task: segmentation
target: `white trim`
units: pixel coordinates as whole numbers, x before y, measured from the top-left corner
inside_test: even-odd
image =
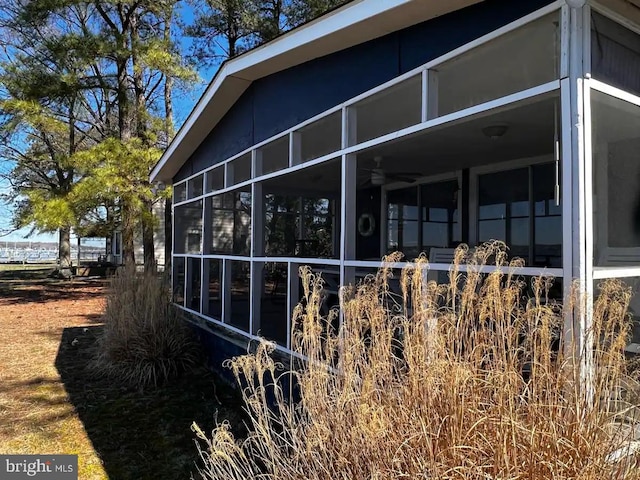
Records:
[[[179,207],[184,205],[202,200],[205,200],[210,197],[232,192],[239,191],[246,193],[248,193],[251,191],[251,187],[254,182],[253,180],[247,180],[247,181],[219,190],[212,192],[207,193],[201,196],[174,204],[174,206]]]
[[[430,92],[429,83],[429,71],[424,69],[423,68],[421,76],[421,123],[426,122],[429,118],[428,110],[430,102],[429,101],[429,90]]]
[[[432,69],[426,70],[427,80],[427,91],[428,95],[427,102],[427,107],[426,117],[425,121],[433,119],[438,117],[439,105],[438,90],[439,86],[438,79],[438,72]]]
[[[553,153],[545,155],[539,155],[531,157],[523,157],[512,160],[479,166],[470,168],[470,181],[474,177],[485,174],[511,170],[523,167],[540,164],[554,162]]]
[[[583,80],[583,94],[582,99],[583,105],[582,115],[583,119],[582,138],[581,137],[584,160],[584,185],[585,217],[584,221],[585,235],[585,253],[586,269],[587,295],[592,299],[594,294],[593,285],[593,269],[595,262],[594,254],[595,250],[593,197],[594,189],[593,156],[592,133],[592,104],[591,97],[590,80]]]
[[[174,257],[185,257],[183,258],[191,257],[195,258],[196,257],[200,257],[206,259],[231,260],[234,261],[251,261],[253,257],[247,256],[224,255],[220,254],[203,254],[205,255],[197,254],[174,254]]]
[[[563,279],[563,303],[568,305],[571,299],[573,284],[574,243],[573,232],[573,212],[574,186],[572,156],[571,105],[571,82],[569,78],[562,79],[560,105],[561,109],[560,120],[562,140],[561,145],[562,150],[561,159],[562,180],[561,184],[563,241],[562,254],[562,263],[564,272]],[[573,316],[568,314],[565,320],[564,328],[566,332],[573,327]]]
[[[263,141],[241,152],[238,156],[278,138],[326,116],[343,107],[350,106],[357,102],[375,94],[422,72],[433,68],[469,51],[547,15],[559,10],[565,3],[561,0],[557,1],[478,38],[393,79],[327,110],[318,115]],[[241,63],[248,55],[239,57],[223,65],[211,84],[185,122],[176,136],[152,170],[150,177],[152,182],[156,180],[162,170],[177,149],[183,142],[188,133],[197,122],[203,122],[202,116],[206,107],[210,104],[226,77],[232,77],[230,72],[226,72],[230,65]],[[362,2],[362,4],[370,3],[369,12],[375,14],[375,9],[383,5],[381,13],[390,8],[393,3],[406,3],[412,0],[387,0],[383,2]],[[280,42],[274,41],[258,49],[267,50],[276,46]],[[233,77],[237,80],[247,81],[238,77]],[[263,61],[267,61],[270,57],[265,57]],[[294,43],[288,49],[294,48]],[[243,93],[248,85],[242,89]]]
[[[501,109],[525,100],[535,100],[539,97],[560,89],[560,80],[553,81],[512,94],[429,120],[367,141],[359,144],[346,146],[340,150],[301,164],[256,177],[237,184],[228,186],[223,189],[203,195],[204,196],[219,194],[245,186],[254,181],[263,181],[323,163],[330,160],[337,159],[346,154],[357,153],[385,143],[450,123],[466,119],[473,120],[472,116],[489,112],[493,110]],[[354,111],[346,108],[347,124],[355,122],[352,115],[348,114]],[[176,183],[178,184],[188,180],[212,168],[212,166]],[[343,142],[345,134],[350,137],[350,133],[343,120]],[[237,156],[220,163],[228,164],[239,157]],[[180,202],[180,204],[197,199],[195,198]],[[221,165],[216,163],[215,167]]]
[[[559,79],[509,95],[445,115],[429,121],[411,126],[356,145],[345,149],[340,153],[345,154],[356,153],[391,141],[400,139],[414,134],[423,132],[432,128],[454,122],[465,118],[499,109],[525,100],[534,99],[559,89],[560,85]]]
[[[592,52],[591,51],[591,8],[588,4],[583,7],[583,44],[583,74],[584,78],[590,78],[592,70],[591,59]]]
[[[291,257],[264,256],[262,257],[255,257],[251,260],[266,263],[294,263],[302,265],[317,265],[324,266],[322,265],[339,266],[341,261],[338,259],[312,258]]]
[[[625,267],[594,267],[593,272],[593,280],[599,280],[613,278],[621,278],[640,277],[640,267],[636,266],[629,266]]]
[[[262,337],[251,334],[228,323],[223,322],[196,311],[172,302],[175,307],[203,320],[210,323],[246,338],[249,341],[254,341],[258,342],[266,340]],[[286,354],[291,355],[302,360],[308,360],[306,357],[277,343],[272,341],[275,345],[277,351]],[[203,326],[195,324],[201,328]],[[215,332],[209,332],[215,335]]]
[[[341,156],[339,152],[333,152],[313,160],[308,161],[285,169],[278,170],[255,178],[254,181],[258,181],[262,182],[284,175],[297,172],[307,168],[311,167],[327,162],[334,160],[340,160]]]
[[[533,267],[512,267],[508,265],[498,267],[494,265],[483,265],[483,266],[464,264],[460,264],[457,269],[461,272],[469,272],[490,273],[498,271],[505,272],[509,272],[517,275],[530,276],[542,276],[558,278],[563,276],[563,268]],[[396,269],[402,269],[408,267],[415,267],[416,263],[412,262],[352,261],[344,261],[345,267],[362,268],[378,268],[382,267]],[[437,271],[449,271],[451,268],[451,264],[437,263],[431,263],[421,267],[428,270]]]
[[[640,96],[635,95],[629,92],[610,85],[592,78],[588,80],[591,89],[595,90],[626,102],[640,107]]]
[[[437,98],[437,73],[431,69],[450,59],[448,53],[422,66],[410,71],[357,96],[352,98],[290,128],[249,147],[237,154],[196,173],[192,174],[184,179],[174,183],[176,185],[189,180],[202,173],[206,172],[223,164],[227,164],[268,144],[294,132],[316,121],[321,120],[338,111],[343,110],[342,120],[343,134],[343,149],[350,146],[357,147],[364,144],[355,144],[355,127],[356,121],[354,109],[347,108],[358,102],[390,88],[407,79],[416,76],[422,72],[427,72],[429,97],[427,119],[432,121],[437,119]],[[517,25],[507,31],[514,30],[557,10],[557,6],[547,11],[553,4],[531,14],[532,18],[524,23],[512,22]],[[459,48],[469,50],[500,36],[495,34],[499,29]],[[492,102],[483,103],[439,118],[448,117]],[[495,101],[508,98],[533,89],[529,89],[494,100]],[[341,150],[319,158],[335,157],[340,155]],[[559,81],[558,79],[533,88],[538,88]],[[345,145],[344,140],[346,135],[349,135],[348,141]],[[424,121],[415,126],[428,123]],[[528,16],[519,20],[525,20]],[[305,165],[310,162],[304,162]],[[563,2],[555,2],[559,4]]]
[[[560,78],[563,79],[569,77],[569,67],[570,47],[569,36],[570,28],[570,7],[566,4],[561,7],[561,15],[560,32],[561,36],[560,41],[561,46],[560,67]]]

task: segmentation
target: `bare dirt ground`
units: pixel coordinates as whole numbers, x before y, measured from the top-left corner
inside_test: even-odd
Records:
[[[95,378],[86,367],[92,356],[96,338],[99,334],[106,282],[98,279],[65,281],[49,279],[43,270],[5,271],[0,271],[0,453],[32,454],[55,453],[74,453],[79,455],[79,479],[188,479],[195,471],[197,452],[190,427],[194,420],[206,430],[212,428],[214,415],[220,420],[227,418],[234,424],[241,424],[239,402],[234,391],[222,384],[204,367],[183,377],[171,385],[154,390],[142,391],[123,387],[108,379]]]

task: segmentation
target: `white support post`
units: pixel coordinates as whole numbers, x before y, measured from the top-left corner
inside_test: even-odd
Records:
[[[589,37],[583,29],[591,29],[588,22],[589,16],[582,7],[569,7],[569,78],[569,122],[564,126],[570,129],[571,169],[571,211],[573,256],[572,261],[572,278],[579,281],[579,301],[577,315],[573,320],[575,350],[580,356],[580,373],[586,399],[590,403],[593,393],[593,359],[591,331],[592,319],[593,285],[593,239],[591,195],[593,191],[592,186],[591,150],[586,143],[591,139],[590,126],[585,115],[589,110],[587,103],[589,97],[584,78],[585,74],[584,60],[589,51],[588,45]],[[571,288],[571,284],[564,287]]]
[[[422,90],[421,99],[421,122],[425,123],[428,119],[428,109],[429,103],[428,98],[429,92],[428,83],[429,71],[427,70],[423,70],[421,76],[421,92]]]
[[[224,166],[225,170],[224,175],[225,176],[224,183],[225,188],[228,187],[232,186],[234,183],[234,173],[233,162],[227,162]]]
[[[264,205],[264,199],[262,183],[257,182],[252,184],[252,195],[251,199],[252,203],[251,224],[251,247],[251,257],[260,257],[264,256],[265,235],[264,222],[265,218]]]
[[[355,260],[356,256],[356,200],[357,178],[357,159],[355,155],[343,155],[342,160],[341,191],[341,250],[340,258],[341,262],[340,275],[340,282],[343,287],[356,280],[351,269],[346,269],[344,262],[347,260]]]
[[[560,78],[563,79],[569,77],[570,37],[570,7],[565,4],[561,9],[560,23],[559,27],[560,31]]]
[[[299,131],[294,131],[290,133],[289,140],[289,166],[291,167],[302,163],[301,142],[301,135]]]
[[[579,239],[574,238],[574,220],[573,216],[574,200],[577,200],[577,194],[574,194],[574,180],[573,175],[574,167],[572,135],[571,81],[567,78],[561,81],[561,101],[562,149],[561,162],[562,180],[561,195],[563,231],[563,301],[566,306],[572,303],[574,271],[574,261],[573,254],[579,251]],[[576,332],[574,324],[574,315],[567,311],[564,326],[564,340],[567,355],[571,354],[572,344]]]
[[[357,113],[355,107],[351,106],[349,107],[344,107],[342,111],[342,149],[346,148],[357,144]]]
[[[262,151],[257,149],[252,150],[251,166],[252,174],[252,179],[262,175],[263,170]]]
[[[425,113],[426,117],[423,121],[431,120],[437,118],[439,109],[438,104],[438,72],[434,70],[427,70],[425,79],[426,99],[426,109]]]

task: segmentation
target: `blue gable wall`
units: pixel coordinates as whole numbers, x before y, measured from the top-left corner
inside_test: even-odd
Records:
[[[444,54],[548,4],[551,0],[486,0],[486,1],[452,13],[306,63],[255,81],[244,93],[176,175],[175,182],[221,161],[328,109]]]

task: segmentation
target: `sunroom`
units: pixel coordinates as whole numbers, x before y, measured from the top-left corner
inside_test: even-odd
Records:
[[[556,1],[258,143],[174,183],[173,295],[175,304],[202,322],[249,340],[262,337],[276,341],[281,351],[291,351],[291,316],[302,295],[298,269],[307,264],[325,279],[325,309],[338,306],[338,290],[379,268],[383,255],[401,250],[406,260],[393,266],[400,269],[424,252],[430,262],[428,278],[445,282],[453,253],[461,242],[473,247],[490,240],[503,240],[509,247],[509,255],[525,260],[518,273],[524,277],[543,275],[555,278],[552,295],[561,301],[577,279],[588,299],[595,296],[602,278],[622,278],[636,290],[640,289],[640,28],[640,11],[625,1],[610,0],[605,3]],[[584,332],[589,323],[589,314],[566,325]],[[640,351],[640,329],[635,328],[628,351]],[[632,314],[640,314],[640,296],[631,302]],[[153,175],[162,180],[162,160]]]

